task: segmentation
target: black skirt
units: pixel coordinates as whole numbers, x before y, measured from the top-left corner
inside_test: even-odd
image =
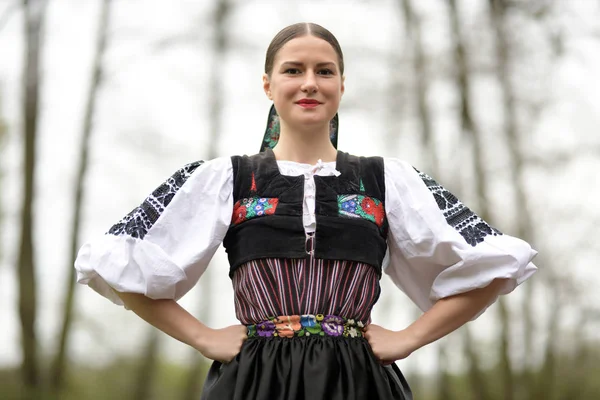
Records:
[[[384,366],[376,359],[367,340],[361,337],[357,338],[321,336],[287,338],[275,337],[259,337],[247,339],[240,352],[229,364],[213,363],[206,379],[201,400],[380,400],[411,400],[413,396],[405,379],[396,365]]]

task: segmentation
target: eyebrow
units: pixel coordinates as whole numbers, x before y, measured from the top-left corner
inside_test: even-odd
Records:
[[[286,61],[281,64],[283,65],[289,65],[300,66],[305,65],[301,62],[295,61]],[[322,63],[317,63],[317,67],[329,66],[333,66],[337,65],[333,62],[320,62]]]

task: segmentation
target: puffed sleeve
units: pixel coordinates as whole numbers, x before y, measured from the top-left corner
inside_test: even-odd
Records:
[[[416,170],[406,162],[392,158],[385,158],[386,212],[389,224],[388,245],[389,251],[384,271],[393,281],[421,310],[426,311],[439,299],[487,286],[495,279],[503,277],[507,281],[499,294],[507,294],[535,273],[538,268],[531,262],[537,253],[527,242],[502,233],[488,224],[462,203],[451,193],[429,176]]]
[[[193,287],[204,272],[226,233],[232,217],[232,193],[233,187],[231,158],[219,158],[206,162],[200,161],[186,165],[177,171],[147,197],[141,205],[135,208],[105,234],[84,244],[79,251],[75,264],[78,282],[87,285],[116,304],[123,304],[114,291],[143,294],[154,299],[179,299]]]

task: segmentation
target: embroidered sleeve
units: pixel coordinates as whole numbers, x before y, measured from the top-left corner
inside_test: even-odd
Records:
[[[431,193],[448,224],[458,231],[468,244],[475,246],[483,241],[486,236],[491,235],[495,236],[503,234],[500,231],[492,227],[478,216],[461,202],[458,198],[426,174],[415,169],[420,178]]]
[[[136,238],[143,239],[146,234],[151,228],[170,203],[177,192],[184,184],[197,168],[202,165],[205,161],[198,161],[187,165],[177,171],[168,179],[151,193],[142,204],[134,209],[116,224],[111,227],[108,233],[115,235],[128,235]]]
[[[390,228],[388,237],[389,255],[385,271],[399,288],[403,290],[422,310],[427,310],[439,299],[487,286],[496,278],[507,279],[501,293],[506,295],[531,276],[537,269],[531,261],[537,253],[529,244],[522,240],[502,233],[478,216],[454,195],[428,175],[397,159],[385,159],[386,187],[386,212]]]
[[[226,233],[232,216],[232,192],[233,188],[231,158],[221,158],[205,162],[197,162],[184,166],[154,190],[142,203],[109,229],[107,233],[85,243],[79,251],[75,264],[78,282],[87,285],[117,304],[123,304],[114,291],[140,293],[155,299],[179,299],[193,287],[204,272]]]

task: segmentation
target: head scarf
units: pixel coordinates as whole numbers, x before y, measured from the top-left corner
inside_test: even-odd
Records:
[[[268,148],[273,149],[279,141],[280,133],[280,124],[279,117],[273,104],[268,115],[268,120],[260,151],[261,153]],[[337,143],[339,123],[338,115],[337,113],[330,122],[330,139],[333,146],[337,149]]]

